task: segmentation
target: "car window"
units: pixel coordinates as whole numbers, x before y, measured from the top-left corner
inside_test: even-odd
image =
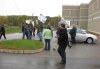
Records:
[[[86,30],[79,29],[78,28],[76,33],[85,34],[86,34]],[[72,28],[67,28],[67,32],[69,33],[71,29]]]
[[[82,31],[79,29],[77,29],[77,33],[81,33]]]
[[[80,29],[77,29],[77,33],[83,34],[87,33],[86,32]]]

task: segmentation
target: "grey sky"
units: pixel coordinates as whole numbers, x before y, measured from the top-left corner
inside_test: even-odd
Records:
[[[42,14],[46,16],[56,16],[61,15],[62,11],[62,5],[79,5],[81,3],[88,3],[92,0],[0,0],[0,15],[33,15],[31,14],[37,15]]]

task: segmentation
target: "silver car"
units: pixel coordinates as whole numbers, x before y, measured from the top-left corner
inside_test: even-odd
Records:
[[[81,29],[77,29],[76,36],[76,42],[86,42],[89,43],[87,44],[96,43],[97,39],[97,37],[95,35],[87,33],[86,30]],[[71,40],[71,35],[70,37],[69,31],[73,28],[67,28],[69,41]]]

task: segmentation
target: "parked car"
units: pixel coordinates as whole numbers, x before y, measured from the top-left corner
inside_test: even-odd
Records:
[[[77,29],[76,36],[76,42],[85,42],[89,44],[96,43],[97,39],[98,38],[94,35],[86,32],[86,30],[81,29]],[[71,37],[69,33],[69,31],[73,28],[67,28],[69,41],[71,41]]]

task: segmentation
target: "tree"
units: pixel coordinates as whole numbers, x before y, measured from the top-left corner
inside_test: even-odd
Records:
[[[7,24],[8,22],[8,20],[6,16],[0,16],[0,25],[3,24]]]
[[[61,17],[59,16],[55,17],[52,17],[46,20],[48,20],[48,23],[51,23],[52,26],[57,27],[58,24],[61,19]]]

